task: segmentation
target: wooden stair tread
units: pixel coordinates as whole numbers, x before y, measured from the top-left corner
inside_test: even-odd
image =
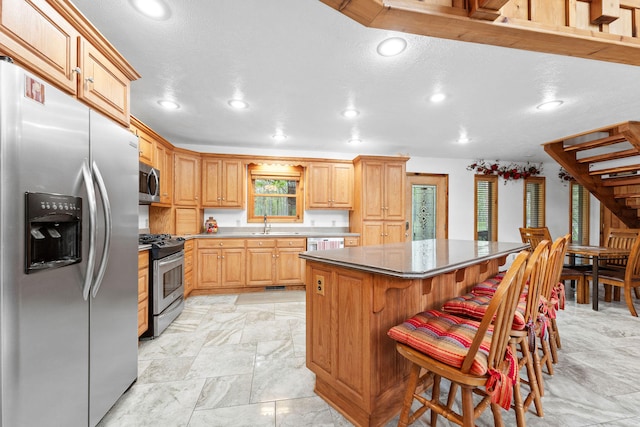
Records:
[[[611,136],[595,140],[568,146],[564,147],[565,151],[568,152],[582,151],[595,148],[600,147],[611,145],[627,141],[627,138],[623,135],[617,134]]]
[[[623,150],[619,151],[586,157],[576,160],[580,163],[595,163],[599,162],[630,157],[635,156],[639,154],[637,150],[632,148],[632,149]]]
[[[640,170],[640,164],[634,164],[636,165],[618,166],[620,167],[609,168],[598,170],[588,172],[591,175],[602,175],[616,173],[631,172],[635,171]]]

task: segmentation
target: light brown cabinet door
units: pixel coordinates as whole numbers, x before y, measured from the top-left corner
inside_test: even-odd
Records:
[[[148,299],[149,295],[148,291],[149,281],[149,251],[140,251],[138,254],[138,336],[142,335],[148,328]]]
[[[303,283],[304,270],[303,269],[303,260],[298,255],[304,250],[299,248],[278,248],[276,256],[276,279],[275,283],[279,285],[292,284],[298,284]]]
[[[77,95],[77,77],[73,70],[77,67],[79,33],[57,12],[44,0],[1,0],[0,5],[0,43],[3,47],[3,54],[11,56],[21,64],[35,70],[39,74],[44,76],[62,89],[73,95]]]
[[[244,164],[239,160],[224,160],[222,163],[222,169],[223,173],[222,180],[222,207],[229,207],[244,208],[244,195],[245,181]]]
[[[166,205],[170,205],[172,201],[173,173],[173,153],[171,149],[156,141],[155,146],[154,166],[160,171],[160,204]]]
[[[246,266],[245,257],[245,248],[233,248],[231,249],[226,249],[222,250],[221,269],[221,286],[231,286],[236,287],[245,285],[245,270]]]
[[[384,163],[376,161],[367,161],[362,163],[363,176],[362,189],[362,216],[364,220],[384,220],[384,187],[385,183],[384,178]]]
[[[361,240],[363,246],[376,245],[384,243],[384,221],[363,221],[362,226]]]
[[[386,222],[384,226],[384,234],[383,243],[400,243],[406,241],[405,230],[406,225],[404,221],[400,222]]]
[[[332,190],[332,207],[339,209],[353,209],[354,187],[354,169],[352,164],[334,164],[332,170],[333,171],[331,184]]]
[[[198,279],[196,283],[196,289],[200,289],[217,288],[221,287],[221,250],[217,249],[198,249],[197,254],[197,275]]]
[[[150,165],[154,165],[154,158],[155,144],[153,140],[143,131],[137,130],[138,141],[139,147],[139,158],[140,162]]]
[[[265,286],[273,284],[275,276],[274,271],[275,249],[270,247],[264,248],[257,248],[247,248],[246,270],[247,272],[247,285],[252,286]]]
[[[97,49],[86,40],[81,39],[80,46],[80,67],[82,71],[78,85],[78,98],[86,100],[91,106],[124,125],[128,127],[130,120],[129,94],[130,80],[119,70]]]
[[[331,207],[331,172],[332,169],[330,164],[326,163],[310,164],[307,171],[307,182],[308,188],[307,195],[307,209],[326,209]]]
[[[220,206],[222,198],[220,182],[222,173],[221,172],[221,162],[218,160],[204,158],[202,164],[202,202],[203,206]]]
[[[384,219],[389,220],[397,220],[401,221],[405,219],[405,189],[404,185],[405,179],[405,162],[400,163],[389,163],[385,164],[384,173],[384,198],[383,203]]]
[[[200,206],[200,177],[201,173],[200,168],[200,160],[199,156],[176,152],[174,155],[174,204],[186,206]]]

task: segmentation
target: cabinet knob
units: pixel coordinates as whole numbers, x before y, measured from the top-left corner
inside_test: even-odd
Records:
[[[259,242],[259,245],[262,246],[263,242]]]
[[[223,246],[223,243],[221,242],[220,241],[219,246]]]
[[[226,258],[224,257],[226,256],[222,256],[222,259]]]
[[[85,81],[89,82],[90,83],[94,83],[94,77],[87,77],[86,79],[85,77]]]
[[[76,67],[71,70],[72,74],[73,73],[81,74],[82,72],[80,68],[81,67]]]

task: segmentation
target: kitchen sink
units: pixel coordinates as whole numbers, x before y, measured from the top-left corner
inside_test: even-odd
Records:
[[[274,236],[293,235],[298,235],[301,233],[297,232],[275,232],[271,231],[269,232],[253,232],[250,234],[255,235],[259,235],[270,236],[270,235]]]

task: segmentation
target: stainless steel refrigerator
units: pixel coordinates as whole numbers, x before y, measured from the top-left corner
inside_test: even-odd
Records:
[[[0,66],[0,332],[1,426],[94,426],[137,378],[137,307],[138,151],[137,138],[127,130],[15,65],[1,59]]]

